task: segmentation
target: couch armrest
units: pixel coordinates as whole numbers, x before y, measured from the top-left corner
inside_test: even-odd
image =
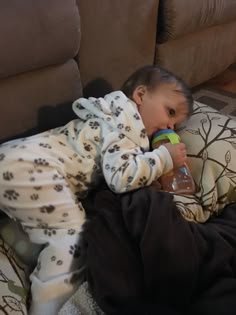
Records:
[[[122,6],[120,1],[100,0],[78,0],[79,9],[81,18],[81,45],[79,59],[82,81],[84,87],[97,78],[101,78],[109,83],[113,89],[118,89],[129,74],[139,67],[148,64],[153,64],[154,60],[157,18],[159,0],[130,0],[122,1]],[[87,94],[93,93],[93,91],[89,91]]]

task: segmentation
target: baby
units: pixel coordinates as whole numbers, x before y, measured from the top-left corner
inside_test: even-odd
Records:
[[[113,92],[102,98],[96,99],[92,97],[88,99],[80,98],[73,103],[73,110],[78,118],[61,127],[26,138],[8,142],[0,146],[0,208],[11,217],[20,221],[32,242],[45,245],[39,256],[37,265],[30,277],[31,283],[32,300],[30,314],[37,315],[57,314],[60,307],[75,289],[81,271],[78,267],[80,263],[80,250],[79,243],[81,229],[87,217],[80,201],[91,187],[99,184],[99,180],[104,177],[111,190],[117,193],[125,192],[149,185],[163,174],[169,172],[172,168],[183,165],[186,159],[186,152],[184,144],[166,144],[150,152],[150,138],[155,131],[168,128],[172,129],[190,116],[193,101],[190,91],[182,81],[169,72],[161,68],[153,66],[146,66],[136,71],[123,85],[120,91]]]

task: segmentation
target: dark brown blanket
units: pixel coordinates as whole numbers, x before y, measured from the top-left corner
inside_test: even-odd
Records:
[[[92,214],[85,226],[84,233],[85,248],[87,268],[87,278],[93,295],[97,303],[107,315],[140,314],[161,314],[232,315],[236,313],[236,205],[227,206],[221,216],[212,219],[203,225],[185,221],[179,213],[172,200],[171,194],[156,191],[152,188],[145,188],[134,192],[118,196],[108,191],[103,191],[98,193],[90,206],[86,205],[88,212]]]

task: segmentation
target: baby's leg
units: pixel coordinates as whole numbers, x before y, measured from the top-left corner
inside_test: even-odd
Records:
[[[79,234],[85,219],[85,213],[83,207],[77,201],[75,194],[75,188],[68,182],[65,171],[62,164],[58,163],[58,156],[61,157],[62,153],[55,151],[50,155],[45,147],[41,148],[38,144],[41,138],[37,138],[21,143],[18,141],[7,144],[0,147],[0,208],[4,210],[10,216],[19,220],[29,235],[32,241],[39,244],[46,244],[39,256],[37,266],[31,276],[32,284],[32,305],[30,313],[34,315],[49,315],[57,314],[60,307],[73,292],[81,270],[81,265],[79,247]]]
[[[37,240],[37,242],[47,243],[46,247],[41,252],[38,258],[38,262],[36,267],[30,278],[32,282],[31,290],[32,294],[32,304],[30,310],[30,314],[34,315],[45,314],[58,314],[59,310],[65,302],[73,293],[83,278],[83,269],[84,267],[80,257],[79,235],[77,231],[75,232],[67,228],[63,229],[57,229],[33,230],[29,233],[31,240]]]

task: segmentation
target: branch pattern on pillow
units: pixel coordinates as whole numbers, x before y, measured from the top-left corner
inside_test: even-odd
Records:
[[[186,144],[188,155],[188,162],[191,172],[196,184],[197,190],[195,196],[187,196],[175,195],[174,198],[176,203],[182,214],[186,219],[198,222],[206,222],[212,214],[219,214],[226,204],[232,202],[236,202],[236,120],[222,114],[216,110],[206,105],[196,102],[195,101],[193,114],[187,123],[178,132],[182,140]]]
[[[13,250],[0,237],[0,314],[12,315],[17,314],[27,315],[26,302],[29,285],[28,280],[27,282],[28,272],[27,267],[19,261]]]

